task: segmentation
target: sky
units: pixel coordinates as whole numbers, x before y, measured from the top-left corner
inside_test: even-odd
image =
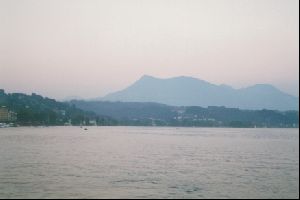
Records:
[[[124,89],[145,74],[161,78],[166,78],[178,76],[191,76],[216,84],[226,84],[238,88],[246,87],[254,84],[263,83],[271,84],[283,91],[299,97],[299,0],[107,0],[103,1],[75,0],[28,0],[24,1],[12,0],[0,0],[0,87],[9,92],[22,92],[30,94],[34,92],[51,98],[62,99],[69,96],[79,96],[85,98],[99,97],[111,92]]]

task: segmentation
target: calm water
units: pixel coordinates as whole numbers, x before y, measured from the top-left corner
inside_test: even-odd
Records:
[[[87,131],[77,127],[49,127],[47,128],[6,128],[0,129],[0,198],[299,198],[299,129],[232,129],[210,128],[158,128],[136,127],[89,127]]]

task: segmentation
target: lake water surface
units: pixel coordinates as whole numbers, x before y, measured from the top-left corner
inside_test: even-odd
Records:
[[[45,128],[6,128],[0,129],[0,198],[299,198],[299,129],[238,129],[216,128],[174,128],[142,127],[88,127],[87,131],[79,127],[47,127]]]

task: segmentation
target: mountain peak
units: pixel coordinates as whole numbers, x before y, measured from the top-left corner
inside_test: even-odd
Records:
[[[178,76],[167,78],[158,78],[153,76],[147,75],[146,74],[142,76],[139,80],[164,80],[162,81],[171,80],[187,81],[199,81],[209,83],[205,81],[200,79],[188,76]]]
[[[272,89],[278,89],[276,88],[272,85],[268,84],[256,84],[251,87],[259,88]]]
[[[143,75],[140,79],[140,80],[147,79],[156,79],[158,78],[148,75],[144,74],[146,75]]]
[[[148,75],[143,75],[139,80],[125,89],[108,95],[102,98],[101,100],[131,102],[154,102],[177,106],[200,106],[204,107],[211,106],[222,106],[239,108],[244,109],[264,109],[287,110],[298,110],[299,108],[298,98],[295,97],[282,92],[273,86],[268,84],[258,84],[245,88],[239,89],[235,89],[227,85],[216,85],[196,78],[185,76],[181,76],[169,78],[158,78]]]
[[[250,86],[242,89],[246,90],[250,90],[263,91],[272,91],[281,92],[281,91],[272,85],[268,84],[257,84]]]

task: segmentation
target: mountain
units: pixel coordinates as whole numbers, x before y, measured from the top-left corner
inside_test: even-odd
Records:
[[[205,81],[190,77],[183,76],[165,79],[156,78],[148,75],[144,75],[140,79],[130,86],[123,90],[109,94],[96,100],[107,101],[138,102],[155,102],[175,106],[200,106],[204,107],[213,106],[223,106],[244,109],[261,109],[284,110],[299,110],[299,98],[292,96],[281,91],[271,85],[265,84],[259,84],[245,88],[235,89],[227,85],[216,85]]]

